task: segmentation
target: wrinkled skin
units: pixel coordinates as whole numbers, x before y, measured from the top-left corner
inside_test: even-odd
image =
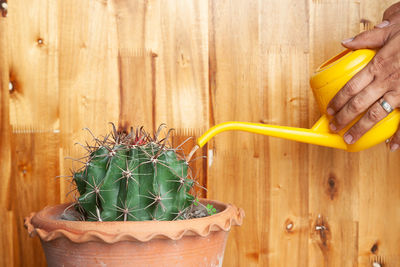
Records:
[[[353,38],[342,41],[342,45],[353,50],[365,48],[374,49],[379,49],[372,61],[362,70],[353,77],[337,94],[328,105],[327,109],[327,113],[333,116],[330,126],[331,130],[336,132],[341,130],[358,116],[366,111],[359,121],[350,128],[344,135],[344,141],[349,144],[353,144],[365,133],[377,123],[388,115],[381,105],[382,98],[391,105],[394,109],[400,107],[400,1],[387,9],[384,13],[382,22],[373,29],[368,31],[363,32]],[[400,146],[400,127],[391,139],[389,144],[391,151],[397,150]]]

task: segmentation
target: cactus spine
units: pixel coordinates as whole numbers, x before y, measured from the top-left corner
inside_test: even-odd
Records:
[[[168,146],[167,142],[170,131],[164,139],[157,140],[163,125],[159,127],[157,133],[152,137],[141,129],[135,131],[131,130],[130,134],[117,132],[113,124],[113,132],[102,140],[95,138],[96,146],[88,146],[89,152],[88,160],[81,170],[74,173],[73,178],[80,196],[77,200],[77,207],[86,219],[90,221],[134,221],[157,220],[173,220],[182,219],[182,213],[194,203],[195,197],[189,193],[195,182],[188,175],[188,164],[186,160],[179,157],[176,150]]]

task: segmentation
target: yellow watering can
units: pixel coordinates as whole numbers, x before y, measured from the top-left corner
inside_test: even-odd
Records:
[[[244,131],[276,137],[312,144],[342,149],[352,152],[364,150],[384,141],[392,136],[398,128],[400,120],[400,114],[399,110],[395,110],[366,133],[356,142],[351,145],[345,143],[342,136],[358,119],[355,120],[344,129],[337,134],[329,131],[329,116],[325,114],[328,103],[345,84],[358,72],[367,65],[369,61],[373,58],[376,52],[372,50],[363,49],[354,51],[346,50],[325,62],[319,67],[311,78],[310,84],[317,102],[320,110],[323,115],[314,125],[311,129],[300,128],[243,122],[227,122],[219,124],[211,128],[197,140],[197,145],[200,147],[204,146],[212,137],[221,132],[235,130]]]

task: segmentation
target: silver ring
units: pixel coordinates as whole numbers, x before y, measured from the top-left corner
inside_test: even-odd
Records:
[[[386,101],[382,98],[381,99],[380,104],[384,110],[388,113],[390,113],[394,110],[392,106]]]

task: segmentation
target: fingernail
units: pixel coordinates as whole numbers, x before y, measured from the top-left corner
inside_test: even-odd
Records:
[[[342,44],[345,44],[350,42],[354,40],[354,37],[350,38],[347,39],[343,40],[342,39]]]
[[[398,144],[392,144],[390,148],[391,152],[397,151],[396,150],[400,147],[399,146]]]
[[[389,21],[385,20],[383,21],[379,24],[374,27],[380,28],[383,28],[388,26],[390,23]]]
[[[349,134],[345,134],[344,137],[344,141],[348,144],[352,144],[353,140],[353,136]]]
[[[337,129],[337,127],[332,123],[331,122],[329,126],[332,131],[336,131]]]
[[[328,108],[327,111],[328,115],[334,115],[334,110],[332,108]]]

